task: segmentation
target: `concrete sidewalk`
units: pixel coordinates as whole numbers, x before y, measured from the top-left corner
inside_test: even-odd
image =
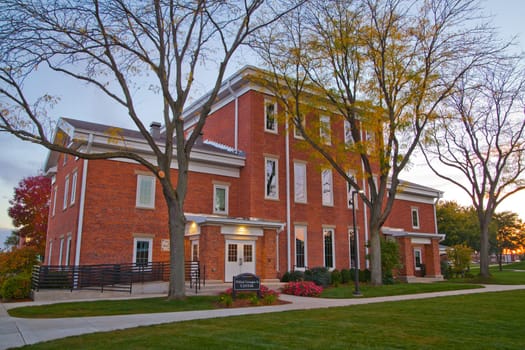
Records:
[[[0,349],[15,347],[71,336],[89,333],[109,331],[134,327],[191,320],[276,312],[345,306],[395,301],[422,299],[457,295],[525,289],[525,285],[486,285],[485,288],[476,289],[394,296],[386,297],[347,299],[331,299],[298,297],[282,294],[280,299],[291,302],[283,305],[241,308],[178,312],[113,316],[49,319],[27,319],[10,317],[7,313],[7,309],[28,305],[35,305],[35,302],[0,304]]]

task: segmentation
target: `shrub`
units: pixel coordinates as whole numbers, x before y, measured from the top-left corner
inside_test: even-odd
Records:
[[[451,275],[451,268],[449,264],[448,260],[441,260],[440,265],[441,270],[441,274],[442,274],[444,279],[450,279]]]
[[[342,269],[341,272],[341,280],[343,284],[350,283],[348,282],[352,281],[351,270],[346,269]]]
[[[382,280],[384,285],[391,285],[395,283],[394,277],[393,277],[392,273],[384,273],[383,279]]]
[[[330,285],[331,283],[331,275],[329,270],[325,267],[315,267],[310,270],[305,271],[305,281],[311,281],[315,283],[315,284],[319,286],[326,287]]]
[[[386,283],[391,285],[393,282],[393,270],[398,269],[402,267],[401,260],[398,243],[394,240],[390,239],[381,238],[381,261],[383,277],[383,282],[392,280],[392,283]]]
[[[336,288],[342,281],[342,276],[340,271],[336,269],[331,272],[331,282]]]
[[[31,283],[31,275],[27,273],[23,273],[9,277],[4,281],[0,289],[0,294],[4,300],[16,299],[22,299],[30,297]]]
[[[299,282],[290,282],[283,287],[282,293],[292,295],[298,296],[313,297],[319,297],[323,291],[322,287],[317,285],[311,281],[303,281]]]
[[[231,307],[233,303],[233,299],[231,293],[227,294],[228,293],[222,293],[219,297],[218,302],[225,307]]]
[[[371,279],[371,274],[370,270],[366,269],[364,270],[359,270],[359,281],[362,282],[369,282]]]
[[[281,279],[281,282],[288,282],[303,281],[305,278],[304,274],[302,271],[294,270],[296,271],[291,271],[285,272]]]

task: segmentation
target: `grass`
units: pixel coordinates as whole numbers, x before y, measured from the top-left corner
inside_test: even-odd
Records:
[[[299,311],[192,321],[72,337],[25,347],[23,349],[53,349],[66,348],[103,350],[108,349],[221,349],[392,349],[525,349],[525,339],[521,332],[525,327],[525,319],[523,315],[524,290],[498,293],[486,293],[422,300],[382,303],[336,308]]]
[[[482,288],[482,286],[473,284],[464,284],[444,282],[440,282],[436,283],[410,283],[412,284],[403,283],[380,286],[372,286],[365,284],[360,284],[360,291],[364,297],[375,297],[399,295],[424,293],[445,291],[467,289]],[[349,284],[347,285],[341,285],[338,287],[333,287],[323,290],[321,297],[328,298],[353,298],[354,284]]]
[[[507,264],[502,266],[502,271],[499,271],[499,265],[494,265],[490,266],[489,270],[492,275],[488,278],[482,278],[478,276],[479,272],[479,266],[471,268],[470,274],[475,277],[460,279],[450,279],[451,282],[471,283],[486,284],[495,284],[518,285],[525,284],[525,262],[519,262],[517,263]]]
[[[185,311],[204,310],[217,308],[216,303],[219,297],[215,296],[192,296],[182,300],[177,300],[169,301],[165,298],[151,298],[139,299],[117,300],[107,300],[84,302],[73,302],[15,308],[8,310],[9,314],[14,317],[33,318],[49,318],[76,317],[121,315],[145,313],[155,313]]]

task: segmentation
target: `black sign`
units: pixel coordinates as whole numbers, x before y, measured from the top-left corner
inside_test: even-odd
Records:
[[[260,278],[253,274],[249,273],[245,273],[233,277],[233,290],[232,295],[234,299],[236,295],[236,292],[241,291],[257,291],[258,295],[260,294]]]

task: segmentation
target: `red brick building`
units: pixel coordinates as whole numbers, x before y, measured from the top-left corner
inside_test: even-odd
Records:
[[[343,178],[330,168],[321,166],[293,128],[286,129],[285,122],[275,117],[279,107],[265,91],[244,78],[252,68],[245,68],[225,82],[203,132],[191,155],[190,174],[185,210],[188,222],[186,230],[186,260],[199,260],[206,268],[208,280],[230,281],[234,275],[244,272],[254,272],[263,279],[275,279],[289,270],[320,266],[342,269],[353,266],[353,221],[352,194]],[[167,212],[160,185],[153,175],[141,166],[128,160],[86,160],[51,152],[47,162],[47,172],[52,175],[52,191],[45,265],[83,265],[107,263],[141,263],[169,260],[169,239],[167,229]],[[423,265],[427,276],[441,278],[438,243],[443,237],[437,233],[434,204],[442,193],[431,188],[404,182],[383,232],[386,236],[393,237],[399,242],[403,258],[403,267],[399,272],[400,277],[408,280],[421,274]],[[111,126],[61,118],[58,127],[71,137],[71,147],[78,147],[87,153],[122,146],[146,153],[145,143],[138,131],[120,129],[118,139],[109,131]],[[359,267],[367,268],[368,210],[358,198],[355,206]],[[330,128],[330,138],[344,138],[344,127],[328,117],[321,116]],[[187,126],[191,128],[194,116],[201,106],[197,101],[185,111]],[[161,139],[163,130],[156,124],[152,124],[152,134]],[[354,175],[362,169],[348,169]]]

